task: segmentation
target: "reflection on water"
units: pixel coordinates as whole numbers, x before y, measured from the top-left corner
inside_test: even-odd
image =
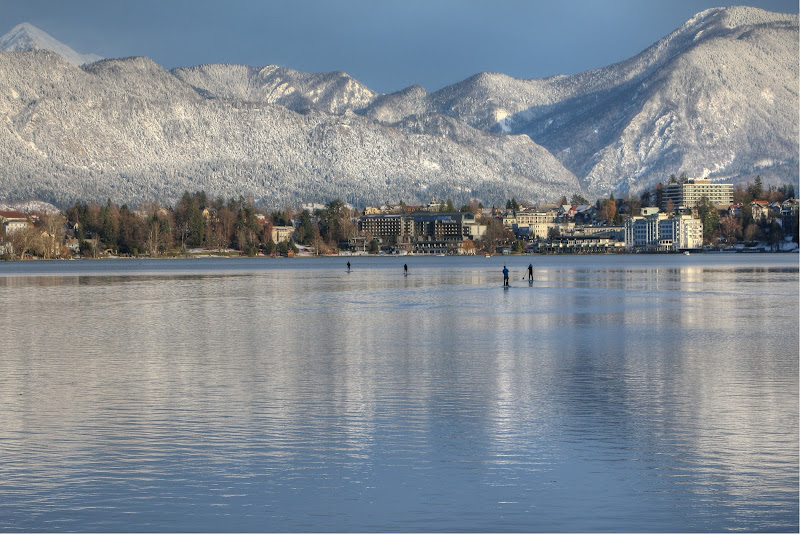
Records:
[[[454,259],[353,259],[353,273],[346,273],[340,260],[255,261],[87,262],[0,265],[0,318],[5,338],[0,351],[0,445],[0,530],[169,531],[444,531],[461,530],[572,531],[798,531],[798,269],[795,257],[761,255],[735,259],[656,257],[535,258],[534,284],[521,281],[530,258]],[[512,269],[512,288],[500,289],[501,261]],[[401,276],[402,263],[409,263],[410,276]]]

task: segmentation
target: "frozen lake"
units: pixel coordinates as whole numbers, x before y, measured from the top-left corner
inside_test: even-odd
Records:
[[[798,254],[700,254],[462,258],[379,257],[263,259],[122,260],[0,263],[0,531],[782,531],[798,532],[798,306]],[[511,269],[511,289],[501,288],[503,264]],[[535,267],[533,284],[522,280],[529,262]]]

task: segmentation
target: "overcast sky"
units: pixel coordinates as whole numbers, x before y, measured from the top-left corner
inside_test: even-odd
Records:
[[[29,22],[81,53],[94,53],[106,57],[147,56],[167,69],[209,63],[232,63],[259,66],[273,64],[308,72],[342,70],[379,92],[390,93],[416,83],[431,92],[483,71],[500,72],[524,79],[574,73],[605,66],[637,54],[702,10],[716,6],[749,5],[773,11],[798,13],[798,0],[741,0],[737,2],[694,0],[289,0],[0,0],[0,36],[19,23]]]

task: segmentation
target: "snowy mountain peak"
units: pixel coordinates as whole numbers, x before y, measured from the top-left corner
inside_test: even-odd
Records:
[[[545,202],[580,191],[590,196],[637,194],[675,174],[743,184],[759,175],[766,185],[798,184],[798,16],[739,7],[710,9],[697,15],[634,57],[586,72],[529,80],[487,71],[429,94],[419,85],[381,96],[343,72],[306,73],[284,67],[211,64],[166,70],[145,57],[101,61],[73,69],[53,53],[0,53],[0,120],[8,127],[0,132],[0,190],[9,201],[39,198],[62,206],[81,199],[135,204],[144,201],[175,202],[182,192],[203,189],[214,197],[248,196],[272,208],[309,200],[327,201],[337,197],[353,204],[403,200],[414,204],[433,197],[495,204],[513,198]],[[43,32],[22,24],[0,40],[0,50],[42,48]]]
[[[16,52],[36,50],[49,50],[60,55],[75,65],[80,65],[97,61],[104,58],[94,54],[81,54],[57,40],[42,30],[29,23],[25,22],[18,25],[0,38],[0,50],[7,52]]]

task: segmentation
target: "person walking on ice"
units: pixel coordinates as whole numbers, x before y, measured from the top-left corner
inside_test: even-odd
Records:
[[[532,264],[529,264],[528,269],[527,267],[528,275],[528,281],[531,282],[533,281],[533,269]]]
[[[503,283],[504,287],[509,285],[509,272],[508,268],[504,265],[503,270]]]

